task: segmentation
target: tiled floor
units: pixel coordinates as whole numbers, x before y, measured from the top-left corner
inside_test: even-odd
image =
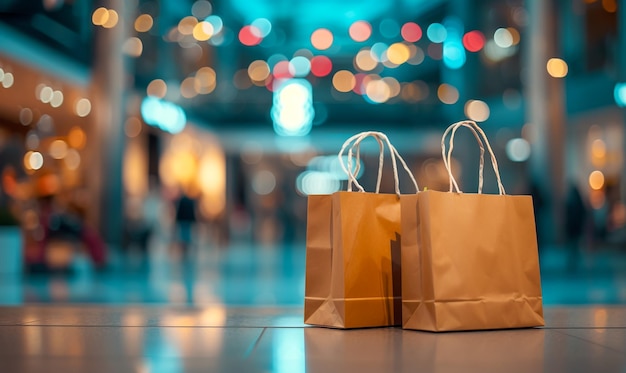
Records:
[[[626,372],[626,255],[619,251],[584,252],[568,267],[568,253],[557,249],[543,251],[541,260],[546,322],[546,328],[474,332],[433,333],[387,328],[336,330],[304,326],[302,322],[304,247],[267,247],[244,245],[221,250],[199,250],[191,261],[183,261],[164,250],[155,249],[146,263],[120,259],[113,271],[93,272],[86,263],[77,260],[73,275],[0,277],[0,372],[134,372],[138,373],[185,372],[497,372]]]
[[[219,305],[199,307],[131,306],[124,307],[104,306],[39,305],[18,307],[0,307],[0,370],[4,372],[263,372],[498,372],[626,372],[626,307],[552,307],[546,309],[546,327],[538,329],[443,333],[438,334],[390,328],[351,330],[336,330],[303,326],[300,307],[226,307]]]

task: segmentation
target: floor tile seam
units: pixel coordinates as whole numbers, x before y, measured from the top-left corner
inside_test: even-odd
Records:
[[[550,330],[569,330],[567,329],[576,330],[626,330],[626,327],[618,326],[593,327],[567,327],[563,326],[565,327],[543,327],[539,329]]]
[[[311,327],[303,326],[264,326],[260,325],[256,326],[241,326],[235,325],[219,326],[197,325],[190,326],[186,325],[99,325],[92,324],[88,325],[66,324],[10,324],[4,325],[0,324],[0,327],[9,327],[7,326],[16,327],[44,327],[55,328],[53,327],[62,328],[182,328],[189,329],[193,328],[198,329],[270,329],[305,329]]]
[[[253,353],[256,349],[267,329],[268,328],[263,328],[263,330],[259,334],[255,340],[250,345],[246,351],[245,351],[243,359],[247,361],[248,360],[249,360]]]
[[[583,341],[608,350],[614,352],[623,356],[623,355],[625,351],[622,351],[606,345],[578,336],[574,335],[558,330],[554,330],[554,332],[579,340]]]

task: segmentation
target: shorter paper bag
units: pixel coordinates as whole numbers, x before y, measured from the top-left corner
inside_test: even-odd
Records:
[[[544,326],[536,233],[532,201],[532,197],[506,195],[500,179],[497,163],[485,134],[473,121],[463,121],[450,126],[442,137],[442,152],[450,180],[450,192],[424,191],[418,195],[401,195],[402,247],[401,254],[403,302],[403,328],[432,331],[470,330]],[[451,131],[451,144],[456,130],[462,126],[469,126],[480,133],[490,153],[499,188],[499,195],[482,195],[482,159],[479,180],[479,194],[461,194],[450,170],[451,146],[446,157],[444,143],[445,136]]]

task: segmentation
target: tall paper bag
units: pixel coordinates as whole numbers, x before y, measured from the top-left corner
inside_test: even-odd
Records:
[[[397,194],[379,194],[382,162],[379,163],[379,173],[376,193],[366,193],[358,183],[350,168],[345,168],[350,180],[348,191],[337,192],[330,195],[311,195],[308,199],[305,306],[304,317],[307,324],[341,328],[371,327],[401,325],[400,260],[400,206],[396,159],[400,159],[404,167],[408,169],[384,134],[376,132],[367,132],[353,137],[345,143],[340,154],[340,160],[346,147],[355,142],[349,153],[349,161],[353,150],[365,137],[374,136],[386,142],[392,155]],[[359,188],[358,192],[351,192],[352,182]]]
[[[451,131],[451,145],[457,128],[469,125],[481,134],[490,153],[499,188],[499,195],[482,195],[482,160],[478,194],[461,193],[450,169],[451,146],[446,157],[445,146],[442,151],[450,179],[450,192],[426,191],[413,195],[401,195],[402,215],[402,256],[403,328],[434,331],[471,330],[544,326],[535,222],[531,197],[506,195],[500,179],[497,163],[484,132],[474,122],[466,121],[450,126],[442,138],[442,148],[447,134]]]

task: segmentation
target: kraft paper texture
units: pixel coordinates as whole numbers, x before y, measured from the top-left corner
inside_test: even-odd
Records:
[[[312,195],[308,197],[306,256],[305,323],[336,328],[347,328],[393,326],[401,324],[400,233],[400,200],[397,195],[342,191],[329,195]]]
[[[401,195],[402,237],[401,263],[402,267],[402,327],[408,329],[435,331],[472,330],[531,327],[544,325],[537,243],[532,198],[528,196],[471,194],[431,191],[425,191],[417,195]]]

